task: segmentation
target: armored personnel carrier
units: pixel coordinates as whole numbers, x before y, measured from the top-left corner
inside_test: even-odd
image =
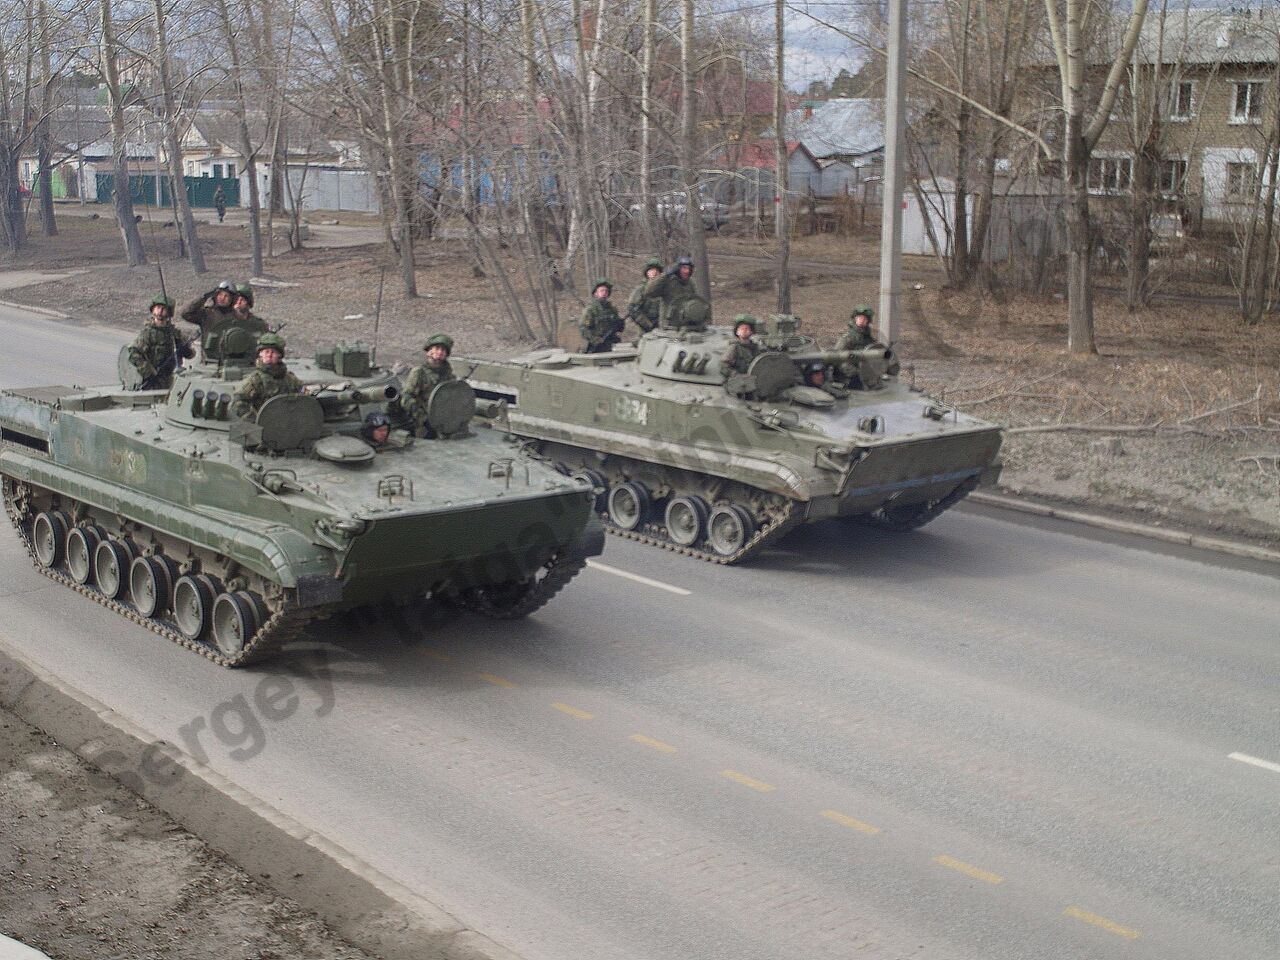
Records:
[[[310,392],[270,398],[251,421],[232,415],[233,392],[248,368],[225,359],[181,370],[170,390],[49,387],[0,391],[0,464],[5,508],[36,566],[47,576],[223,666],[235,667],[266,658],[311,617],[358,605],[412,603],[429,596],[452,600],[486,616],[523,617],[545,603],[602,548],[603,535],[586,485],[559,474],[495,431],[468,429],[478,402],[464,382],[441,383],[429,397],[429,422],[439,439],[416,440],[397,433],[385,447],[367,441],[361,429],[366,413],[385,410],[398,394],[393,376],[370,364],[369,351],[359,343],[326,351],[315,360],[289,363]]]
[[[826,517],[854,518],[901,531],[921,526],[999,473],[1000,428],[936,402],[897,376],[898,364],[891,350],[879,344],[846,351],[821,350],[794,317],[774,316],[757,339],[761,349],[744,374],[721,371],[721,360],[733,338],[727,329],[656,330],[642,336],[636,347],[589,355],[547,349],[510,361],[454,360],[482,398],[506,401],[505,426],[569,472],[589,482],[597,492],[596,505],[610,532],[717,563],[741,562],[797,524]],[[820,367],[831,379],[821,388],[804,384],[800,371]]]

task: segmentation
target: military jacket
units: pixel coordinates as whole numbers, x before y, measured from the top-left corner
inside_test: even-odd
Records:
[[[663,327],[676,328],[688,327],[702,328],[710,317],[710,306],[698,295],[692,276],[687,280],[681,279],[678,274],[664,274],[646,281],[643,289],[645,296],[658,299],[662,303],[661,318]]]
[[[446,360],[435,366],[426,363],[413,367],[404,383],[401,405],[412,421],[415,433],[422,433],[428,426],[427,405],[431,392],[438,384],[455,379],[450,363]]]
[[[608,298],[602,300],[593,298],[591,303],[586,307],[579,321],[579,329],[589,348],[602,348],[612,340],[616,341],[617,336],[624,329],[624,322]]]
[[[649,281],[645,280],[634,289],[628,302],[628,316],[641,330],[646,332],[657,327],[661,319],[663,302],[661,298],[648,296],[645,292]]]
[[[853,326],[838,338],[835,345],[835,350],[849,350],[860,349],[870,346],[875,345],[877,341],[870,327],[860,328]]]
[[[178,332],[170,322],[160,325],[148,321],[129,349],[129,360],[143,378],[154,378],[148,386],[153,389],[163,389],[171,385],[178,358],[190,358],[195,354],[190,345]]]
[[[234,317],[234,310],[230,305],[224,308],[213,305],[212,298],[207,295],[201,295],[191,302],[181,313],[181,319],[197,326],[204,332]]]
[[[234,410],[238,416],[245,417],[257,413],[265,402],[275,396],[300,393],[303,385],[294,374],[288,371],[284,363],[269,365],[259,362],[251,373],[242,381],[237,389]]]
[[[753,341],[745,342],[735,339],[726,350],[721,362],[721,371],[726,376],[736,373],[746,373],[751,362],[760,352],[760,345]]]

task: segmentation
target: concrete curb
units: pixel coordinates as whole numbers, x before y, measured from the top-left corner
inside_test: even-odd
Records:
[[[1109,531],[1139,536],[1163,542],[1192,547],[1247,559],[1280,564],[1280,551],[1273,550],[1238,541],[1165,528],[1041,503],[1004,494],[975,491],[966,499],[979,504],[1044,517],[1058,519]]]
[[[46,308],[24,304],[8,300],[0,299],[0,307],[5,307],[29,312],[60,320],[75,320],[72,316],[64,313]]]
[[[171,743],[153,741],[131,721],[30,662],[0,638],[0,704],[140,795],[264,883],[319,915],[339,934],[366,951],[388,960],[521,960],[517,954],[466,926],[446,911],[184,754]]]

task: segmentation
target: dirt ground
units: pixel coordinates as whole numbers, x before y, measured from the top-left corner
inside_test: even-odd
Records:
[[[369,956],[332,934],[318,918],[263,887],[144,801],[10,713],[0,710],[0,932],[41,950],[57,960],[101,960],[105,958],[160,960],[248,960],[365,960]]]
[[[933,260],[915,256],[904,264],[908,290],[902,337],[897,346],[907,376],[964,410],[1008,427],[1002,486],[1011,491],[1280,546],[1280,322],[1273,318],[1256,327],[1243,327],[1228,307],[1163,301],[1132,315],[1106,291],[1096,297],[1098,356],[1080,359],[1066,355],[1066,305],[1060,298],[982,297],[948,292]],[[439,328],[456,336],[460,352],[497,356],[528,349],[501,308],[491,280],[474,274],[464,243],[442,240],[421,245],[417,280],[421,297],[409,301],[398,292],[396,266],[381,246],[285,253],[269,261],[269,276],[288,285],[259,290],[258,313],[284,328],[292,353],[340,339],[372,339],[380,271],[386,270],[378,338],[380,360],[415,362],[423,336]],[[119,236],[110,220],[75,222],[59,238],[38,238],[15,266],[88,268],[74,278],[7,291],[7,299],[133,329],[157,280],[154,266],[131,270],[118,266]],[[852,304],[877,302],[876,240],[828,236],[800,237],[793,243],[793,312],[826,343],[842,330]],[[721,320],[740,312],[767,314],[774,304],[768,239],[720,237],[711,241],[714,310]],[[167,287],[180,301],[246,271],[247,229],[236,225],[203,229],[212,242],[211,273],[197,280],[185,264],[165,260]],[[610,265],[620,303],[639,279],[640,256],[618,255]],[[583,302],[565,293],[560,302],[560,344],[576,345],[574,322]],[[162,257],[172,257],[171,227],[153,230]],[[1198,287],[1200,294],[1223,296],[1230,290]]]

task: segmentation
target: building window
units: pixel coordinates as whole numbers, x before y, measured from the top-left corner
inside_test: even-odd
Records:
[[[1192,118],[1194,109],[1193,86],[1192,81],[1182,81],[1169,84],[1167,100],[1167,111],[1170,120],[1186,120]]]
[[[194,171],[195,165],[193,161],[186,161],[186,174],[189,176],[194,176],[195,170]]]
[[[1263,92],[1263,83],[1258,81],[1247,81],[1234,83],[1234,92],[1233,109],[1231,119],[1232,123],[1244,123],[1259,122],[1261,115]]]
[[[219,179],[223,178],[223,164],[213,164],[213,177]]]
[[[1247,162],[1227,162],[1226,167],[1226,195],[1228,199],[1239,200],[1250,200],[1255,192],[1256,173],[1254,164]]]
[[[1089,190],[1098,193],[1118,193],[1126,191],[1130,188],[1132,180],[1132,157],[1116,157],[1096,156],[1091,158],[1088,179]]]
[[[1162,161],[1160,166],[1158,183],[1160,193],[1168,195],[1179,195],[1183,193],[1188,164],[1185,159],[1171,159]]]
[[[31,161],[24,161],[22,166],[23,166],[22,180],[25,182],[30,183],[32,179],[31,166]]]

